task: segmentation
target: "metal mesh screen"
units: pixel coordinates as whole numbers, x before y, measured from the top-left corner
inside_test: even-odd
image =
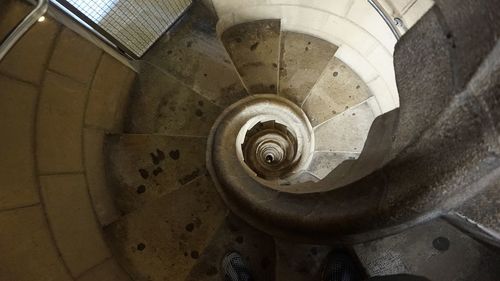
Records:
[[[59,0],[57,1],[67,7],[68,4],[73,6],[71,10],[77,10],[104,31],[115,40],[138,57],[142,56],[155,41],[174,23],[189,6],[193,0]]]

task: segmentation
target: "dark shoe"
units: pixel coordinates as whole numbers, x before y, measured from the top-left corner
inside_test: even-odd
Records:
[[[345,252],[341,251],[335,251],[330,253],[325,264],[322,275],[322,281],[361,281],[361,275],[360,271],[355,264],[353,259],[350,255]]]
[[[250,271],[248,267],[243,260],[240,254],[236,252],[230,252],[223,258],[222,263],[222,271],[224,275],[224,281],[253,281]]]

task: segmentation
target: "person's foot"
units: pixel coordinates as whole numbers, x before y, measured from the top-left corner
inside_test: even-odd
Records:
[[[222,271],[224,275],[224,281],[253,281],[253,279],[250,270],[239,253],[235,252],[231,252],[226,254],[222,261]]]
[[[360,281],[360,271],[355,264],[352,257],[347,253],[343,251],[333,251],[328,255],[326,263],[325,263],[322,275],[322,281]]]

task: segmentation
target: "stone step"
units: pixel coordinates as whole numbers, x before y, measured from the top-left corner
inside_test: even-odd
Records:
[[[213,123],[218,116],[222,109],[203,96],[196,92],[162,69],[149,64],[148,63],[138,75],[139,82],[131,98],[127,122],[125,128],[125,133],[154,134],[163,134],[181,136],[207,136]]]
[[[279,84],[279,95],[284,97],[292,101],[301,106],[307,96],[320,77],[328,63],[331,60],[338,48],[338,47],[324,40],[310,35],[288,31],[283,31],[281,37],[281,54]]]
[[[330,188],[336,188],[344,186],[362,178],[370,174],[383,166],[389,159],[388,157],[392,142],[394,129],[397,122],[397,111],[391,111],[391,112],[378,116],[373,122],[368,133],[362,150],[355,160],[346,160],[335,169],[335,172],[330,174],[314,186],[319,190]]]
[[[220,226],[224,221],[227,211],[216,190],[209,176],[202,176],[179,189],[127,215],[104,229],[105,236],[113,252],[121,266],[127,270],[133,280],[147,280],[156,281],[185,279],[208,244],[213,238]]]
[[[479,193],[465,202],[460,207],[455,210],[453,218],[454,223],[471,232],[479,236],[483,236],[488,238],[488,241],[495,241],[500,247],[500,203],[499,180],[493,180],[488,184]],[[500,172],[497,168],[496,172],[492,172],[490,176],[491,178],[498,177]]]
[[[218,281],[223,280],[223,272],[221,271],[220,264],[226,253],[233,251],[240,253],[249,267],[255,280],[274,280],[275,270],[275,262],[274,241],[272,237],[255,229],[234,215],[230,213],[222,225],[217,231],[213,239],[205,249],[199,260],[186,279],[186,281]]]
[[[201,2],[195,2],[181,19],[164,35],[159,39],[145,55],[143,59],[168,72],[184,84],[209,100],[222,107],[226,107],[247,95],[245,90],[223,46],[215,32],[216,18]]]
[[[324,261],[331,250],[332,246],[321,245],[299,244],[276,238],[275,237],[277,262],[276,265],[276,281],[299,281],[322,280],[321,275],[323,267]]]
[[[375,101],[373,97],[348,109],[314,128],[315,138],[315,151],[342,152],[347,152],[359,155],[363,149],[371,126],[376,116],[372,109],[371,103]]]
[[[107,135],[105,151],[107,155],[107,163],[108,179],[113,189],[115,203],[122,213],[127,214],[141,207],[157,200],[166,194],[176,190],[205,174],[205,160],[206,138],[156,135],[123,134],[125,135]]]
[[[497,280],[500,275],[500,258],[496,250],[474,239],[441,219],[436,219],[394,235],[361,244],[354,245],[354,249],[366,271],[369,277],[403,273],[420,275],[431,280],[481,280],[490,281]]]
[[[318,80],[303,103],[302,108],[309,118],[313,127],[343,112],[351,107],[360,103],[372,96],[364,81],[348,66],[339,59],[335,57],[331,59]]]
[[[273,20],[271,19],[239,24],[231,27],[223,32],[221,39],[239,74],[242,81],[250,94],[267,93],[277,93],[279,72],[280,42],[281,27],[280,20]]]

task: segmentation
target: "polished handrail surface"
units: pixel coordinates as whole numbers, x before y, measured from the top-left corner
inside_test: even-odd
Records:
[[[0,62],[10,50],[18,41],[33,25],[33,24],[37,22],[39,18],[43,16],[47,11],[49,3],[49,0],[39,0],[36,6],[16,27],[0,45]]]
[[[379,0],[367,0],[383,19],[390,29],[394,35],[397,41],[401,38],[401,33],[397,28],[393,20],[392,19],[378,1]]]

